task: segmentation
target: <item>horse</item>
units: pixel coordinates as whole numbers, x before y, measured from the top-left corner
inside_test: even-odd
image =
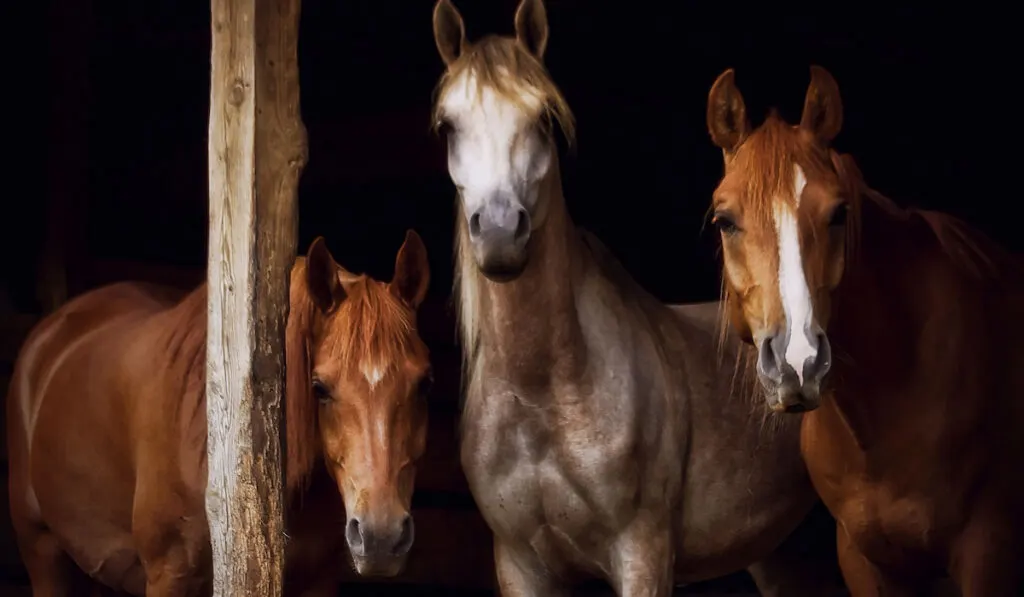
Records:
[[[719,341],[718,303],[668,307],[643,290],[594,236],[574,226],[562,194],[554,124],[572,140],[573,114],[542,63],[549,34],[545,5],[539,0],[521,0],[515,14],[515,36],[488,36],[469,44],[461,15],[449,0],[438,0],[433,15],[435,43],[446,68],[435,93],[434,123],[447,142],[448,170],[457,191],[455,298],[464,360],[460,458],[474,499],[493,533],[497,583],[502,595],[567,595],[579,581],[605,580],[620,595],[670,595],[674,583],[708,579],[748,567],[763,593],[826,595],[828,582],[804,562],[787,561],[777,549],[818,501],[799,455],[798,420],[766,421],[757,405],[755,387],[743,388],[736,373],[747,360],[734,337]]]
[[[205,283],[187,294],[161,286],[126,282],[98,288],[76,298],[38,323],[19,352],[7,399],[10,509],[17,542],[36,596],[78,595],[95,586],[151,597],[209,594],[213,567],[203,498],[207,482],[207,420],[205,400],[207,289]],[[410,511],[416,461],[425,449],[427,422],[425,396],[432,378],[428,350],[416,331],[416,313],[429,285],[429,266],[421,238],[410,229],[397,256],[394,277],[389,284],[349,272],[336,263],[321,237],[292,266],[285,352],[285,486],[289,531],[299,531],[286,548],[286,592],[334,596],[346,545],[351,564],[360,575],[396,575],[402,568],[415,536]]]
[[[769,408],[781,412],[804,412],[800,445],[816,490],[837,520],[837,549],[845,581],[854,596],[913,595],[945,576],[967,597],[1024,595],[1024,468],[1019,464],[1024,448],[1024,351],[1018,342],[1024,331],[1024,263],[962,220],[935,211],[904,209],[868,186],[853,157],[836,152],[831,143],[841,130],[843,111],[838,85],[828,70],[813,66],[799,125],[789,125],[774,111],[752,132],[732,69],[720,74],[708,95],[707,124],[713,143],[724,151],[724,175],[713,196],[714,221],[720,231],[728,316],[759,353],[757,372]]]

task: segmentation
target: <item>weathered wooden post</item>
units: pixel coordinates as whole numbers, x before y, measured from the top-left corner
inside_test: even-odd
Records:
[[[300,0],[211,0],[212,26],[211,97],[209,131],[209,207],[207,393],[209,475],[206,500],[213,549],[214,597],[278,597],[282,589],[284,554],[281,410],[284,379],[284,335],[288,305],[288,275],[297,251],[297,185],[307,157],[306,133],[300,115],[297,51]]]

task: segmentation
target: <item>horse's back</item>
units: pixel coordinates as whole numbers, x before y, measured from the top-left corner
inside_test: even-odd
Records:
[[[7,404],[10,469],[11,513],[16,529],[42,527],[57,535],[65,549],[84,571],[99,576],[122,576],[137,564],[130,540],[135,475],[131,439],[132,422],[123,387],[124,359],[130,355],[144,321],[172,305],[177,293],[154,286],[120,283],[82,294],[42,320],[30,333],[20,351],[10,385]]]

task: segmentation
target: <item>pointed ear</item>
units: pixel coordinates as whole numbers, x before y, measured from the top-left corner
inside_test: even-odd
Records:
[[[827,145],[837,136],[841,129],[843,118],[843,110],[837,82],[827,70],[819,66],[811,66],[811,80],[806,95],[800,126],[812,133],[823,143]]]
[[[415,309],[422,303],[428,291],[430,278],[430,269],[426,249],[420,237],[414,230],[410,229],[406,234],[405,240],[396,257],[394,278],[389,285],[389,290]]]
[[[450,0],[438,0],[433,11],[433,26],[435,43],[442,59],[447,66],[459,58],[465,48],[466,42],[464,24],[461,15]]]
[[[534,56],[539,60],[543,59],[548,40],[549,30],[545,6],[542,0],[521,0],[515,14],[515,29],[517,41]]]
[[[323,313],[327,313],[333,310],[346,296],[339,279],[339,267],[328,250],[323,237],[317,237],[311,245],[307,253],[306,262],[306,285],[315,306]]]
[[[707,126],[711,137],[714,144],[729,153],[733,152],[739,147],[749,134],[750,128],[745,109],[745,104],[741,94],[735,84],[734,70],[730,68],[723,72],[716,80],[709,94],[707,109]]]

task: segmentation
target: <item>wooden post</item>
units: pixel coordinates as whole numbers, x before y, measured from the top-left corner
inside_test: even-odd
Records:
[[[279,596],[282,590],[284,551],[281,409],[284,380],[284,334],[288,309],[288,278],[297,250],[297,187],[307,156],[306,134],[300,115],[297,52],[300,0],[211,0],[212,30],[211,105],[209,127],[209,208],[207,394],[209,479],[205,498],[213,551],[214,597]]]

